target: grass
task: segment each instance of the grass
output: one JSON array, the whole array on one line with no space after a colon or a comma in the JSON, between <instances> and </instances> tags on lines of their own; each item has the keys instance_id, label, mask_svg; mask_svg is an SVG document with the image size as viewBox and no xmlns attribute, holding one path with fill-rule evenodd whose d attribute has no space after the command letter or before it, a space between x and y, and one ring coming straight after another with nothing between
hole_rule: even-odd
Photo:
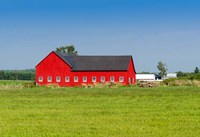
<instances>
[{"instance_id":1,"label":"grass","mask_svg":"<svg viewBox=\"0 0 200 137\"><path fill-rule=\"evenodd\" d=\"M29 83L33 83L33 81L24 81L16 80L18 81L14 80L0 80L0 89L3 90L10 90L23 89L25 85L27 85Z\"/></svg>"},{"instance_id":2,"label":"grass","mask_svg":"<svg viewBox=\"0 0 200 137\"><path fill-rule=\"evenodd\" d=\"M41 87L22 89L8 90L0 89L0 136L4 137L61 137L130 137L194 137L199 136L200 132L200 87L181 87L161 87L149 89L145 89L136 87L104 88L93 88L89 89L83 88L56 88L54 89Z\"/></svg>"}]
</instances>

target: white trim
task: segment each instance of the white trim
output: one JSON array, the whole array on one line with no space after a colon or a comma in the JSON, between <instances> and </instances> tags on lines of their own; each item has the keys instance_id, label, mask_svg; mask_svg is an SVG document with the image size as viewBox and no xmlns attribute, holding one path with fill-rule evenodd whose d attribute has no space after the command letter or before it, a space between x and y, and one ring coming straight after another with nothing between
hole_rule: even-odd
<instances>
[{"instance_id":1,"label":"white trim","mask_svg":"<svg viewBox=\"0 0 200 137\"><path fill-rule=\"evenodd\" d=\"M113 76L110 77L110 82L115 82L115 77Z\"/></svg>"},{"instance_id":2,"label":"white trim","mask_svg":"<svg viewBox=\"0 0 200 137\"><path fill-rule=\"evenodd\" d=\"M43 76L39 76L38 79L39 82L43 82Z\"/></svg>"},{"instance_id":3,"label":"white trim","mask_svg":"<svg viewBox=\"0 0 200 137\"><path fill-rule=\"evenodd\" d=\"M56 82L61 82L61 77L59 76L56 77Z\"/></svg>"},{"instance_id":4,"label":"white trim","mask_svg":"<svg viewBox=\"0 0 200 137\"><path fill-rule=\"evenodd\" d=\"M65 77L65 82L70 82L70 77L68 76Z\"/></svg>"},{"instance_id":5,"label":"white trim","mask_svg":"<svg viewBox=\"0 0 200 137\"><path fill-rule=\"evenodd\" d=\"M119 82L124 82L124 77L122 76L119 77Z\"/></svg>"},{"instance_id":6,"label":"white trim","mask_svg":"<svg viewBox=\"0 0 200 137\"><path fill-rule=\"evenodd\" d=\"M76 82L78 82L78 77L76 75L74 78L74 82L78 83Z\"/></svg>"},{"instance_id":7,"label":"white trim","mask_svg":"<svg viewBox=\"0 0 200 137\"><path fill-rule=\"evenodd\" d=\"M83 82L87 82L87 77L85 75L83 78Z\"/></svg>"},{"instance_id":8,"label":"white trim","mask_svg":"<svg viewBox=\"0 0 200 137\"><path fill-rule=\"evenodd\" d=\"M92 78L92 82L95 83L96 83L97 79L96 76L93 76Z\"/></svg>"},{"instance_id":9,"label":"white trim","mask_svg":"<svg viewBox=\"0 0 200 137\"><path fill-rule=\"evenodd\" d=\"M101 76L101 81L102 83L105 82L106 79L105 76Z\"/></svg>"},{"instance_id":10,"label":"white trim","mask_svg":"<svg viewBox=\"0 0 200 137\"><path fill-rule=\"evenodd\" d=\"M47 78L47 82L52 82L52 76L48 76Z\"/></svg>"}]
</instances>

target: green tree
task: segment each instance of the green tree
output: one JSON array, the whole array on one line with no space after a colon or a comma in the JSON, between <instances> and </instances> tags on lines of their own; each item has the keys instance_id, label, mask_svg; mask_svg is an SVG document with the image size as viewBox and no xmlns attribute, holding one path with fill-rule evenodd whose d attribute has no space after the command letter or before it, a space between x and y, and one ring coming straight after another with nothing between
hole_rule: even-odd
<instances>
[{"instance_id":1,"label":"green tree","mask_svg":"<svg viewBox=\"0 0 200 137\"><path fill-rule=\"evenodd\" d=\"M198 74L199 72L199 68L197 66L194 71L195 74Z\"/></svg>"},{"instance_id":2,"label":"green tree","mask_svg":"<svg viewBox=\"0 0 200 137\"><path fill-rule=\"evenodd\" d=\"M187 76L187 74L181 71L177 71L179 72L175 72L177 73L177 77L182 77Z\"/></svg>"},{"instance_id":3,"label":"green tree","mask_svg":"<svg viewBox=\"0 0 200 137\"><path fill-rule=\"evenodd\" d=\"M77 56L78 54L78 53L75 49L74 45L69 45L71 46L63 46L56 48L56 51L66 53L73 54L71 55Z\"/></svg>"},{"instance_id":4,"label":"green tree","mask_svg":"<svg viewBox=\"0 0 200 137\"><path fill-rule=\"evenodd\" d=\"M35 80L35 69L30 69L28 70L0 70L0 80Z\"/></svg>"},{"instance_id":5,"label":"green tree","mask_svg":"<svg viewBox=\"0 0 200 137\"><path fill-rule=\"evenodd\" d=\"M3 80L4 76L4 71L2 70L0 70L0 80Z\"/></svg>"},{"instance_id":6,"label":"green tree","mask_svg":"<svg viewBox=\"0 0 200 137\"><path fill-rule=\"evenodd\" d=\"M160 63L159 61L157 67L160 72L159 73L159 74L162 78L166 76L167 74L167 65L164 63L160 61Z\"/></svg>"}]
</instances>

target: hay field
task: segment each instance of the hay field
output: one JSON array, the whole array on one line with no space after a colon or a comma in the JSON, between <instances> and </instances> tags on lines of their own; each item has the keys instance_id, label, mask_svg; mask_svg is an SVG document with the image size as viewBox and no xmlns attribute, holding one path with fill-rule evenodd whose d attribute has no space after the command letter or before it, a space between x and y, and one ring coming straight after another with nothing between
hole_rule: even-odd
<instances>
[{"instance_id":1,"label":"hay field","mask_svg":"<svg viewBox=\"0 0 200 137\"><path fill-rule=\"evenodd\" d=\"M71 137L150 137L195 137L200 135L200 87L181 87L162 87L146 89L135 87L105 88L53 88L55 89L42 87L19 89L0 89L0 136L3 137Z\"/></svg>"}]
</instances>

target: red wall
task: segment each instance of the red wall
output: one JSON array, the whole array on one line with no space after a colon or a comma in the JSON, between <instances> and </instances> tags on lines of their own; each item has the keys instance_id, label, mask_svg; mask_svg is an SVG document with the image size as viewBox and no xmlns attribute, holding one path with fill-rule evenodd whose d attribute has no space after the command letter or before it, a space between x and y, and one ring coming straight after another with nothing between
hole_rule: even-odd
<instances>
[{"instance_id":1,"label":"red wall","mask_svg":"<svg viewBox=\"0 0 200 137\"><path fill-rule=\"evenodd\" d=\"M97 81L95 82L99 84L101 76L105 76L106 81L108 82L110 81L110 77L113 76L115 77L115 82L119 82L119 77L122 76L124 77L124 81L123 83L124 85L128 85L129 83L129 78L131 78L131 83L129 84L135 84L136 80L135 81L136 76L135 75L135 71L133 63L133 61L131 58L130 63L128 69L128 71L122 71L98 72L89 72L91 71L85 72L71 72L71 67L67 64L59 57L53 52L52 52L36 66L36 82L38 85L57 84L61 86L79 86L83 84L92 84L92 77L95 76ZM50 76L52 77L52 82L47 82L47 77ZM61 77L61 82L56 82L56 77L59 76ZM65 82L65 77L68 76L70 77L70 82ZM87 83L83 83L83 77L86 76L87 78ZM43 82L39 82L38 79L41 75L43 78ZM78 82L74 82L74 77L77 76L78 78Z\"/></svg>"},{"instance_id":2,"label":"red wall","mask_svg":"<svg viewBox=\"0 0 200 137\"><path fill-rule=\"evenodd\" d=\"M129 64L127 75L127 78L131 78L131 83L134 84L136 83L136 73L133 61L132 57Z\"/></svg>"},{"instance_id":3,"label":"red wall","mask_svg":"<svg viewBox=\"0 0 200 137\"><path fill-rule=\"evenodd\" d=\"M72 82L73 86L81 85L83 83L82 80L84 76L87 76L87 84L91 84L93 83L92 81L92 77L95 76L97 81L95 82L100 83L101 76L104 76L105 77L105 81L108 82L110 81L110 77L114 76L115 78L115 82L119 82L119 78L120 76L124 76L124 84L126 84L126 74L127 76L126 72L74 72L73 74L72 72L72 77L77 76L79 77L79 82L77 83Z\"/></svg>"},{"instance_id":4,"label":"red wall","mask_svg":"<svg viewBox=\"0 0 200 137\"><path fill-rule=\"evenodd\" d=\"M61 76L61 83L60 81L59 85L64 86L64 85L69 86L71 85L69 83L65 83L63 79L66 75L71 75L71 69L69 65L67 64L59 57L53 52L51 52L48 56L39 63L36 67L36 83L39 85L45 85L55 83L53 84L57 83L56 80L56 76ZM49 76L52 76L52 83L48 83L47 81L47 77ZM39 82L38 80L39 76L42 76L43 78L43 82Z\"/></svg>"}]
</instances>

